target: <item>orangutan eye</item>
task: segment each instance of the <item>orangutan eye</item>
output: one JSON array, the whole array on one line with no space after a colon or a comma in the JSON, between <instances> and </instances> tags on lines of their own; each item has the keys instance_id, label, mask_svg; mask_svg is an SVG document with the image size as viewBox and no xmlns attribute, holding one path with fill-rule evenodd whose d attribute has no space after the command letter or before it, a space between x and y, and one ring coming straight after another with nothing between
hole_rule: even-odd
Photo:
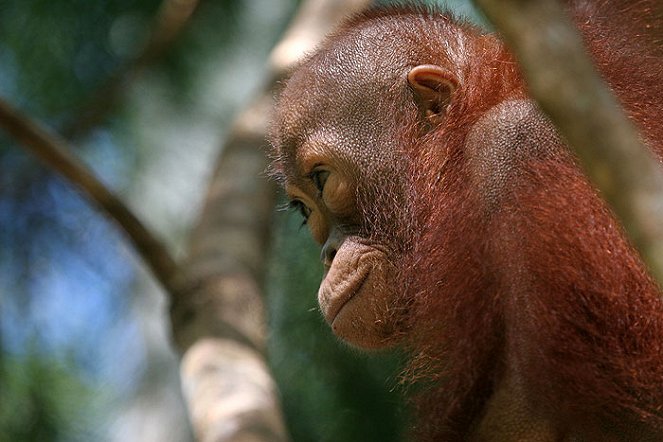
<instances>
[{"instance_id":1,"label":"orangutan eye","mask_svg":"<svg viewBox=\"0 0 663 442\"><path fill-rule=\"evenodd\" d=\"M314 170L309 176L318 191L322 194L325 184L326 183L330 173L326 170Z\"/></svg>"},{"instance_id":2,"label":"orangutan eye","mask_svg":"<svg viewBox=\"0 0 663 442\"><path fill-rule=\"evenodd\" d=\"M311 209L306 206L301 200L293 199L288 204L289 208L296 211L300 213L300 214L304 219L302 225L306 224L311 214Z\"/></svg>"}]
</instances>

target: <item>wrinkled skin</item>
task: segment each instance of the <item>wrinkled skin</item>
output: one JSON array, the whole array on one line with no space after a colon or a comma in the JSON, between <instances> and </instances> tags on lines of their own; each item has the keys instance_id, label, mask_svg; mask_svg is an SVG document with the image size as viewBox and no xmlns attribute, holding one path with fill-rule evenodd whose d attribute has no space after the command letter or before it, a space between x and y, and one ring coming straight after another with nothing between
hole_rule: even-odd
<instances>
[{"instance_id":1,"label":"wrinkled skin","mask_svg":"<svg viewBox=\"0 0 663 442\"><path fill-rule=\"evenodd\" d=\"M320 247L325 274L318 293L322 314L337 336L358 348L375 349L401 344L413 356L407 372L427 386L414 402L419 416L414 433L417 439L435 441L600 441L663 440L663 305L661 295L609 209L583 175L566 145L528 95L516 64L500 40L439 13L406 8L371 12L349 21L294 72L280 96L272 133L274 174L283 185L294 209L301 212ZM630 2L577 0L567 2L600 71L656 155L663 153L663 94L662 7L652 0Z\"/></svg>"}]
</instances>

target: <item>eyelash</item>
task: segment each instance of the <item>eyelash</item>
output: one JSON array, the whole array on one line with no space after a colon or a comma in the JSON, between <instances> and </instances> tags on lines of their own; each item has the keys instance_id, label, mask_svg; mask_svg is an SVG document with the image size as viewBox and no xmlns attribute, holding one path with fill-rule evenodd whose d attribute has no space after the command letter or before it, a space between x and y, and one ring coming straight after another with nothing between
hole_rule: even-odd
<instances>
[{"instance_id":1,"label":"eyelash","mask_svg":"<svg viewBox=\"0 0 663 442\"><path fill-rule=\"evenodd\" d=\"M311 210L300 200L291 200L288 204L288 208L299 213L304 219L301 225L302 226L306 225L311 214Z\"/></svg>"},{"instance_id":2,"label":"eyelash","mask_svg":"<svg viewBox=\"0 0 663 442\"><path fill-rule=\"evenodd\" d=\"M306 176L311 180L318 191L318 196L321 197L329 174L329 172L325 170L315 170ZM306 225L312 212L310 208L300 200L294 199L288 202L287 207L290 210L298 212L302 217L304 219L301 225L302 227Z\"/></svg>"},{"instance_id":3,"label":"eyelash","mask_svg":"<svg viewBox=\"0 0 663 442\"><path fill-rule=\"evenodd\" d=\"M329 172L325 170L315 170L306 176L311 180L318 191L319 196L321 196L325 186L327 179L329 175Z\"/></svg>"}]
</instances>

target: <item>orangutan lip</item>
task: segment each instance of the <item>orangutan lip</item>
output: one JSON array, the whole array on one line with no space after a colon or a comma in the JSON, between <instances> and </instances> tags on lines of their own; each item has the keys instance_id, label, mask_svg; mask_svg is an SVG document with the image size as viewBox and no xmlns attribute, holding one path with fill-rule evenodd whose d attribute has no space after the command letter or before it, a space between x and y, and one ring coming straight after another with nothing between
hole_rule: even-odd
<instances>
[{"instance_id":1,"label":"orangutan lip","mask_svg":"<svg viewBox=\"0 0 663 442\"><path fill-rule=\"evenodd\" d=\"M335 296L330 305L328 319L329 323L333 325L334 322L340 312L350 300L354 298L357 293L359 293L368 277L370 270L365 268L360 272L362 273L356 278L354 278L352 284L338 296Z\"/></svg>"}]
</instances>

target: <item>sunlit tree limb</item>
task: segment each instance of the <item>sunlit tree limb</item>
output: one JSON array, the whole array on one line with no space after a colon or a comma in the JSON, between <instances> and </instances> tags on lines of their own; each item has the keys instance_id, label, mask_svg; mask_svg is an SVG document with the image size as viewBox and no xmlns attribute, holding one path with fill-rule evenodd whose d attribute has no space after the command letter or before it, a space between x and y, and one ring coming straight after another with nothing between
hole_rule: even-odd
<instances>
[{"instance_id":1,"label":"sunlit tree limb","mask_svg":"<svg viewBox=\"0 0 663 442\"><path fill-rule=\"evenodd\" d=\"M597 73L584 50L580 35L567 18L560 4L554 0L474 0L503 35L519 61L531 93L575 151L585 171L622 222L629 237L656 279L663 285L663 170L648 148L644 145L637 131L622 111L617 101Z\"/></svg>"},{"instance_id":2,"label":"sunlit tree limb","mask_svg":"<svg viewBox=\"0 0 663 442\"><path fill-rule=\"evenodd\" d=\"M94 174L91 170L74 156L69 153L72 149L61 138L20 113L5 101L0 98L0 126L16 140L20 145L28 150L52 170L59 173L75 185L114 220L126 234L142 258L165 289L171 292L175 291L176 264L169 251L133 213L120 198L108 189Z\"/></svg>"},{"instance_id":3,"label":"sunlit tree limb","mask_svg":"<svg viewBox=\"0 0 663 442\"><path fill-rule=\"evenodd\" d=\"M267 84L263 93L238 116L217 162L217 167L209 187L204 207L191 238L189 256L184 264L182 289L173 301L172 310L173 336L182 355L181 378L194 432L198 441L226 442L243 440L260 441L284 441L288 438L280 408L278 393L265 358L266 323L262 289L262 282L267 254L270 224L275 205L275 185L266 178L266 134L271 116L275 83L307 52L311 51L342 17L360 10L369 4L369 0L309 0L304 2L284 38L271 53Z\"/></svg>"}]
</instances>

